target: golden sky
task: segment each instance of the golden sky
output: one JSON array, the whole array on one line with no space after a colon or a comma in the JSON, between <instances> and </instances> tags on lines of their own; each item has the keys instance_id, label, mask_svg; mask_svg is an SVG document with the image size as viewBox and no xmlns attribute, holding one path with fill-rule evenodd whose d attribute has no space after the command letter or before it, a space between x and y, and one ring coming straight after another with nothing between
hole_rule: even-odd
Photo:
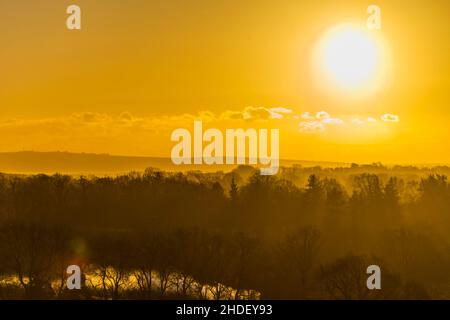
<instances>
[{"instance_id":1,"label":"golden sky","mask_svg":"<svg viewBox=\"0 0 450 320\"><path fill-rule=\"evenodd\" d=\"M17 151L21 150L86 152L169 157L173 144L170 140L171 130L181 127L192 128L193 119L204 119L204 127L230 128L245 127L280 129L280 158L292 159L356 162L415 163L450 163L450 64L450 2L446 0L402 0L375 1L325 0L321 1L275 0L98 0L94 1L2 0L0 4L0 135L0 151ZM366 9L371 3L381 7L382 30L367 30L363 33L378 39L374 46L383 53L381 81L369 80L370 90L358 88L344 89L327 81L316 63L320 44L329 45L334 39L326 35L334 28L347 24L364 29L367 17ZM80 6L82 14L82 30L67 30L66 25L66 7L74 3Z\"/></svg>"}]
</instances>

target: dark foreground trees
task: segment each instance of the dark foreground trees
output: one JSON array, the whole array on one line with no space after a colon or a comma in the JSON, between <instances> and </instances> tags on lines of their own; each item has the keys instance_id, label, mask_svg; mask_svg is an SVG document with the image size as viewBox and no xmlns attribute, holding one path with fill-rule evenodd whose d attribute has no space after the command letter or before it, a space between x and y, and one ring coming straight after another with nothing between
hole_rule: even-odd
<instances>
[{"instance_id":1,"label":"dark foreground trees","mask_svg":"<svg viewBox=\"0 0 450 320\"><path fill-rule=\"evenodd\" d=\"M403 178L367 172L353 175L334 172L327 178L318 170L303 179L304 171L282 171L279 178L250 175L247 167L241 177L239 169L232 173L203 174L198 172L183 174L171 174L154 170L117 177L95 178L38 175L27 177L1 175L0 181L0 297L4 298L149 299L182 298L209 299L352 299L449 298L450 242L450 188L445 176L433 175L408 181ZM78 264L84 272L83 291L68 291L65 286L67 265ZM366 285L366 267L378 263L382 269L382 291L368 291ZM298 185L302 178L305 185Z\"/></svg>"}]
</instances>

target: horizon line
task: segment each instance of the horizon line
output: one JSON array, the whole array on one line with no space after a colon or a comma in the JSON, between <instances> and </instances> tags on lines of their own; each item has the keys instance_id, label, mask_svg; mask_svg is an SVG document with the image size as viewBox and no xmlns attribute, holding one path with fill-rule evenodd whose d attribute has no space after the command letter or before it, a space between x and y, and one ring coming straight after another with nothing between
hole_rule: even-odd
<instances>
[{"instance_id":1,"label":"horizon line","mask_svg":"<svg viewBox=\"0 0 450 320\"><path fill-rule=\"evenodd\" d=\"M377 160L364 162L354 161L344 161L322 160L308 160L302 159L280 158L279 161L288 162L299 162L322 163L334 164L349 165L355 164L360 165L372 165L377 164L389 166L393 166L397 165L402 166L410 165L421 166L450 166L450 162L426 162L428 163L420 162L385 162ZM140 155L131 155L117 154L107 153L85 152L78 152L63 150L46 151L26 150L20 150L16 151L0 151L0 154L13 154L24 153L47 154L58 154L56 153L64 154L77 155L100 156L104 156L126 158L148 158L170 160L170 157L166 156ZM219 166L221 165L226 166L230 166L233 164L213 164L212 166ZM245 157L245 161L249 159L248 157ZM242 165L251 165L246 163ZM208 165L204 163L200 165Z\"/></svg>"}]
</instances>

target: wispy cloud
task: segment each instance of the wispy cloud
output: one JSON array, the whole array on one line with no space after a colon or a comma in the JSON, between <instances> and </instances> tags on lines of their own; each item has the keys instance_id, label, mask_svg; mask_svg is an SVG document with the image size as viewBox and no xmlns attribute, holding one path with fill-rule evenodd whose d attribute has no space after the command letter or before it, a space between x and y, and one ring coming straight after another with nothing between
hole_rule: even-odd
<instances>
[{"instance_id":1,"label":"wispy cloud","mask_svg":"<svg viewBox=\"0 0 450 320\"><path fill-rule=\"evenodd\" d=\"M385 114L381 116L381 120L385 122L399 122L399 116L397 115L392 114L388 113Z\"/></svg>"},{"instance_id":2,"label":"wispy cloud","mask_svg":"<svg viewBox=\"0 0 450 320\"><path fill-rule=\"evenodd\" d=\"M352 120L351 118L351 123L355 124L356 125L363 125L367 122L359 118L353 118Z\"/></svg>"},{"instance_id":3,"label":"wispy cloud","mask_svg":"<svg viewBox=\"0 0 450 320\"><path fill-rule=\"evenodd\" d=\"M331 129L336 130L341 127L353 126L359 130L367 124L368 128L373 125L392 125L400 121L399 116L390 113L386 113L380 116L363 116L342 115L336 116L324 111L295 113L292 109L285 107L249 107L238 110L228 110L220 113L216 113L206 110L195 114L157 115L138 116L126 111L115 115L103 113L89 112L82 112L62 117L39 119L12 119L0 121L0 133L4 138L2 145L3 150L26 148L56 148L61 149L67 146L78 144L81 148L89 143L111 148L114 144L129 145L144 145L151 141L162 144L160 137L168 136L173 129L190 126L194 120L201 120L213 126L222 127L269 126L289 127L296 126L301 133L320 133ZM253 125L253 121L262 123Z\"/></svg>"},{"instance_id":4,"label":"wispy cloud","mask_svg":"<svg viewBox=\"0 0 450 320\"><path fill-rule=\"evenodd\" d=\"M304 112L299 116L295 117L295 115L292 117L293 119L300 118L303 120L299 123L299 131L305 133L319 133L324 131L331 126L352 125L360 127L364 125L375 124L379 122L377 119L378 118L383 122L390 122L394 123L400 121L399 116L389 113L384 114L378 117L374 116L366 116L364 117L352 115L339 115L339 117L331 116L329 112L324 111L320 111L315 113L308 112Z\"/></svg>"},{"instance_id":5,"label":"wispy cloud","mask_svg":"<svg viewBox=\"0 0 450 320\"><path fill-rule=\"evenodd\" d=\"M256 107L250 106L245 108L241 111L226 111L220 114L219 118L225 119L244 120L260 120L281 119L285 118L293 112L291 109L283 107L275 107L271 108L263 107Z\"/></svg>"},{"instance_id":6,"label":"wispy cloud","mask_svg":"<svg viewBox=\"0 0 450 320\"><path fill-rule=\"evenodd\" d=\"M301 114L301 118L307 120L314 120L315 118L316 117L309 112L304 112Z\"/></svg>"},{"instance_id":7,"label":"wispy cloud","mask_svg":"<svg viewBox=\"0 0 450 320\"><path fill-rule=\"evenodd\" d=\"M310 133L312 133L321 132L325 130L325 124L320 121L304 121L299 123L299 128L301 132Z\"/></svg>"},{"instance_id":8,"label":"wispy cloud","mask_svg":"<svg viewBox=\"0 0 450 320\"><path fill-rule=\"evenodd\" d=\"M299 123L299 129L301 132L310 133L323 132L327 126L334 125L340 125L344 123L343 119L332 117L328 112L320 111L313 115L309 112L302 112L301 118L305 120Z\"/></svg>"}]
</instances>

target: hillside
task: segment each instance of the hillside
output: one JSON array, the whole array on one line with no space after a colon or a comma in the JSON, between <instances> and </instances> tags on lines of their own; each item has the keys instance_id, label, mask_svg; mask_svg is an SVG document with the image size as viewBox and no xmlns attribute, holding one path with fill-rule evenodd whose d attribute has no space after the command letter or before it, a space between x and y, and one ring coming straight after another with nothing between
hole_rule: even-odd
<instances>
[{"instance_id":1,"label":"hillside","mask_svg":"<svg viewBox=\"0 0 450 320\"><path fill-rule=\"evenodd\" d=\"M45 173L49 174L53 173L84 174L115 174L132 171L142 171L149 167L157 168L170 171L177 171L200 170L208 172L221 170L228 171L233 169L236 165L225 165L221 166L213 165L187 165L177 166L172 163L170 158L123 156L104 154L72 153L68 152L44 152L23 151L19 152L6 152L0 153L0 172L9 173ZM325 162L303 161L282 160L280 165L289 166L295 164L299 164L305 166L314 166L319 165L323 167L346 166L346 164L340 163Z\"/></svg>"}]
</instances>

